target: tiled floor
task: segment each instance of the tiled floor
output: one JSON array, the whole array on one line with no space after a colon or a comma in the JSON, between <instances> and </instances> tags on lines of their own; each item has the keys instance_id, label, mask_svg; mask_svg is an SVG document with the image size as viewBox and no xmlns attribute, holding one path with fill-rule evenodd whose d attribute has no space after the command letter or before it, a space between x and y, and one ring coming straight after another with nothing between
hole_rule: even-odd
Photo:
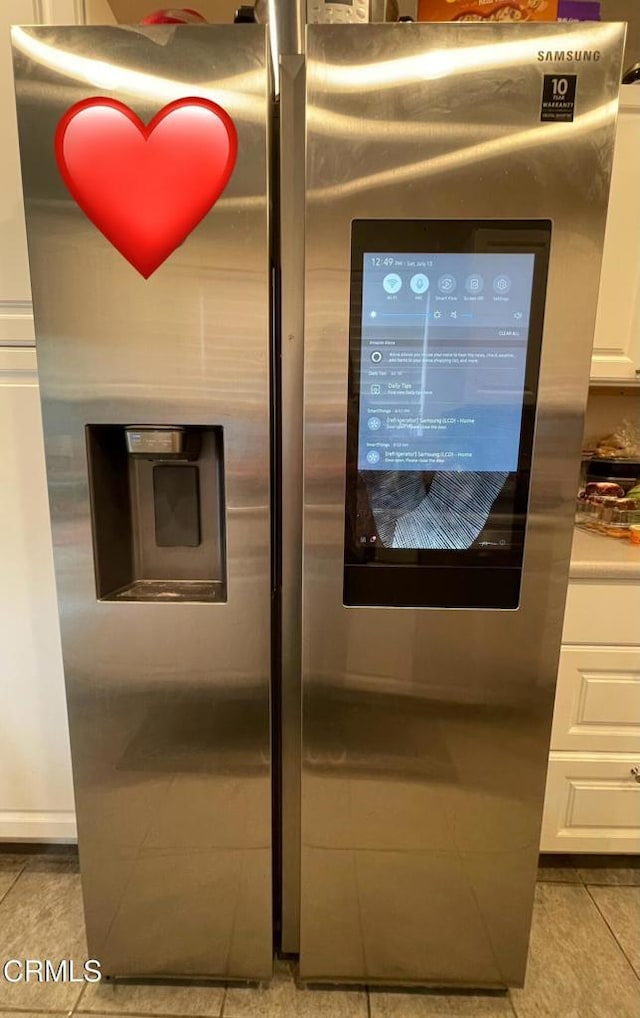
<instances>
[{"instance_id":1,"label":"tiled floor","mask_svg":"<svg viewBox=\"0 0 640 1018\"><path fill-rule=\"evenodd\" d=\"M189 985L86 985L74 983L11 984L0 977L0 1018L27 1018L45 1013L103 1016L177 1016L181 1018L429 1018L640 1018L640 858L591 859L583 857L546 857L541 862L526 987L507 994L444 994L432 992L388 992L378 989L298 989L291 966L280 962L269 988ZM0 853L0 958L74 958L82 963L86 952L76 860L68 854L26 855Z\"/></svg>"}]
</instances>

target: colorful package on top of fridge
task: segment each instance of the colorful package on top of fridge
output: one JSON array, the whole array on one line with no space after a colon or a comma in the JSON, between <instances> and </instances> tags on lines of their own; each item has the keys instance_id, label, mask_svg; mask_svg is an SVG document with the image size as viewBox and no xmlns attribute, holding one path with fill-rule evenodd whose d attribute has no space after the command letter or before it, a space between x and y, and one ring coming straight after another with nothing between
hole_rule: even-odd
<instances>
[{"instance_id":1,"label":"colorful package on top of fridge","mask_svg":"<svg viewBox=\"0 0 640 1018\"><path fill-rule=\"evenodd\" d=\"M418 9L418 20L429 22L461 21L466 22L500 22L555 21L558 13L558 0L419 0Z\"/></svg>"}]
</instances>

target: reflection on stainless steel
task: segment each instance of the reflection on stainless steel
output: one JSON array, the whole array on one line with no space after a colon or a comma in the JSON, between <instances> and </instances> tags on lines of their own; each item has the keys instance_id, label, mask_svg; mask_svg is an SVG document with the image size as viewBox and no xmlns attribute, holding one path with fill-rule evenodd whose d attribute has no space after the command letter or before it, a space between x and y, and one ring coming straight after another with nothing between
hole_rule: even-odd
<instances>
[{"instance_id":1,"label":"reflection on stainless steel","mask_svg":"<svg viewBox=\"0 0 640 1018\"><path fill-rule=\"evenodd\" d=\"M271 583L270 506L268 129L269 103L266 40L262 27L181 26L173 29L33 28L14 30L17 100L58 594L59 598L89 951L110 975L269 978L272 961L270 725ZM227 190L210 214L146 282L85 218L66 191L54 163L53 135L61 115L72 102L105 92L128 103L145 122L169 100L187 94L212 96L233 114L239 137L238 161ZM126 464L125 425L197 427L204 435L198 462L201 499L207 494L206 434L221 434L225 450L223 496L227 595L213 572L191 570L177 582L161 568L183 551L169 540L124 589L108 589L117 571L108 551L118 544L118 513L105 514L104 600L97 600L85 430L107 443L100 481ZM197 546L184 549L196 559L207 551L206 519ZM136 477L153 468L147 459L130 457ZM93 494L99 505L110 504L103 488ZM142 556L152 553L141 539ZM105 71L92 78L89 67Z\"/></svg>"},{"instance_id":2,"label":"reflection on stainless steel","mask_svg":"<svg viewBox=\"0 0 640 1018\"><path fill-rule=\"evenodd\" d=\"M555 24L529 24L526 38L520 33L523 26L501 25L500 46L494 45L489 53L486 42L478 43L478 25L458 25L455 48L446 43L429 47L428 53L420 43L420 33L426 31L422 25L405 25L394 28L395 37L389 37L389 56L377 59L374 39L368 37L366 53L374 55L367 63L366 56L357 64L329 59L322 65L321 72L326 89L343 92L401 88L420 82L452 76L459 80L465 74L487 73L493 70L518 72L524 63L536 62L538 50L561 49ZM596 48L601 50L618 44L620 26L614 23L604 23L599 26L599 38L595 43L589 26L575 25L570 42L565 46L575 52ZM573 68L583 69L581 62ZM401 56L396 55L399 49L403 51ZM498 26L485 26L490 29Z\"/></svg>"},{"instance_id":3,"label":"reflection on stainless steel","mask_svg":"<svg viewBox=\"0 0 640 1018\"><path fill-rule=\"evenodd\" d=\"M304 979L495 986L521 985L525 969L555 682L569 561L573 511L608 192L623 33L619 25L436 26L432 25L370 26L365 33L338 27L309 27L307 39L307 184L305 299L305 427L301 972ZM552 219L553 232L522 595L519 611L347 608L342 605L349 310L349 238L352 219ZM575 124L540 123L541 75L561 69L579 73ZM600 59L571 67L537 61L537 50L546 48L600 50ZM354 130L333 130L336 120Z\"/></svg>"},{"instance_id":4,"label":"reflection on stainless steel","mask_svg":"<svg viewBox=\"0 0 640 1018\"><path fill-rule=\"evenodd\" d=\"M45 68L92 87L117 93L125 97L136 97L152 102L158 106L192 94L223 104L232 116L256 117L258 113L250 95L263 86L261 70L251 68L239 74L235 68L228 68L228 78L208 78L197 81L139 70L135 67L95 58L86 52L65 48L66 32L62 30L53 31L46 42L38 31L19 26L13 29L12 35L15 48ZM152 28L130 28L121 30L140 37L139 41L162 46L157 58L162 65L162 50L171 45L177 26L159 26Z\"/></svg>"},{"instance_id":5,"label":"reflection on stainless steel","mask_svg":"<svg viewBox=\"0 0 640 1018\"><path fill-rule=\"evenodd\" d=\"M617 114L618 103L616 99L597 106L590 112L577 115L573 123L554 123L555 133L542 133L539 125L487 140L477 141L455 150L442 153L405 164L395 164L387 169L367 173L355 178L314 190L313 197L325 201L346 196L364 190L421 179L428 175L437 175L478 162L484 162L505 157L509 152L526 151L534 147L549 145L555 149L562 140L572 141L578 132L591 133L599 127L606 127ZM427 142L431 129L430 122L419 131L408 132L405 140L418 139L419 132L423 134L422 143ZM372 136L387 140L384 128L372 129ZM314 125L314 118L309 116L309 124ZM325 128L323 133L329 134L331 129ZM322 121L322 116L316 116L316 120Z\"/></svg>"},{"instance_id":6,"label":"reflection on stainless steel","mask_svg":"<svg viewBox=\"0 0 640 1018\"><path fill-rule=\"evenodd\" d=\"M268 23L274 90L276 95L280 94L281 59L290 56L294 56L302 53L304 48L305 0L265 0L263 6L266 10L266 19ZM259 10L258 19L262 20Z\"/></svg>"}]
</instances>

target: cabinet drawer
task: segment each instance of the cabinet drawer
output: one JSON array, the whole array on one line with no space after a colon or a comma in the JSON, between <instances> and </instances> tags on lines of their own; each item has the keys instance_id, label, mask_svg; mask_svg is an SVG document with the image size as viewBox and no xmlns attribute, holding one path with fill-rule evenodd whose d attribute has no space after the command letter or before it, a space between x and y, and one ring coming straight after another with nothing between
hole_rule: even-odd
<instances>
[{"instance_id":1,"label":"cabinet drawer","mask_svg":"<svg viewBox=\"0 0 640 1018\"><path fill-rule=\"evenodd\" d=\"M640 753L640 649L563 647L560 658L551 745L552 750L566 750L570 751Z\"/></svg>"},{"instance_id":2,"label":"cabinet drawer","mask_svg":"<svg viewBox=\"0 0 640 1018\"><path fill-rule=\"evenodd\" d=\"M590 754L550 753L540 851L565 852L631 853L640 850L640 786L630 772L633 767L640 767L640 749L637 754Z\"/></svg>"},{"instance_id":3,"label":"cabinet drawer","mask_svg":"<svg viewBox=\"0 0 640 1018\"><path fill-rule=\"evenodd\" d=\"M634 581L606 583L576 582L569 583L562 640L563 644L640 645L640 583Z\"/></svg>"}]
</instances>

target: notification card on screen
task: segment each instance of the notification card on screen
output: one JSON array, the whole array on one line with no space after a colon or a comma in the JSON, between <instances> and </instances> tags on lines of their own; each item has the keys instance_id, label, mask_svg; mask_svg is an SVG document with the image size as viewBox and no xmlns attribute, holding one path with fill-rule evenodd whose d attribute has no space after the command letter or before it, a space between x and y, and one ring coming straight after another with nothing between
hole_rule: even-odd
<instances>
[{"instance_id":1,"label":"notification card on screen","mask_svg":"<svg viewBox=\"0 0 640 1018\"><path fill-rule=\"evenodd\" d=\"M519 449L535 257L533 253L363 253L362 318L358 446L358 469L362 471L414 471L515 472L518 468Z\"/></svg>"}]
</instances>

